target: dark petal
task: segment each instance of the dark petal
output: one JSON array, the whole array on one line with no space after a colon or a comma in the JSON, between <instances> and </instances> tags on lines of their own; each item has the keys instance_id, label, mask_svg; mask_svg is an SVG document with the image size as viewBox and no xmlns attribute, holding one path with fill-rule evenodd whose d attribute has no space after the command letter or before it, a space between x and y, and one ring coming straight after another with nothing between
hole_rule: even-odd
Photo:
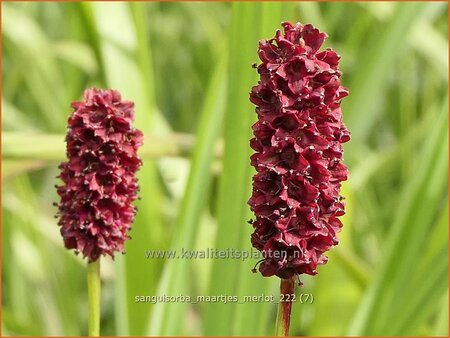
<instances>
[{"instance_id":1,"label":"dark petal","mask_svg":"<svg viewBox=\"0 0 450 338\"><path fill-rule=\"evenodd\" d=\"M317 52L323 43L323 42L327 36L325 33L322 33L317 29L313 26L309 24L308 24L303 27L302 37L304 40L307 47L309 47L309 53L313 54Z\"/></svg>"},{"instance_id":2,"label":"dark petal","mask_svg":"<svg viewBox=\"0 0 450 338\"><path fill-rule=\"evenodd\" d=\"M336 52L328 48L324 51L319 53L316 55L317 59L318 59L327 63L328 63L331 68L336 70L338 66L340 57Z\"/></svg>"},{"instance_id":3,"label":"dark petal","mask_svg":"<svg viewBox=\"0 0 450 338\"><path fill-rule=\"evenodd\" d=\"M261 60L261 61L265 62L276 63L280 60L280 51L278 47L274 45L269 41L260 41L260 44L258 54Z\"/></svg>"},{"instance_id":4,"label":"dark petal","mask_svg":"<svg viewBox=\"0 0 450 338\"><path fill-rule=\"evenodd\" d=\"M262 262L259 267L259 270L263 276L268 277L275 275L278 271L280 266L278 262L275 260L270 259Z\"/></svg>"}]
</instances>

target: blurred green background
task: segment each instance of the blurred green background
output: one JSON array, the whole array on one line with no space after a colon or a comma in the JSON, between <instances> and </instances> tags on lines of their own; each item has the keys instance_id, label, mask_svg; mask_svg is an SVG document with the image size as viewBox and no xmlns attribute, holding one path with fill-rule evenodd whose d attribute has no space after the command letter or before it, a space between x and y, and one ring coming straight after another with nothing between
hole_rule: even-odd
<instances>
[{"instance_id":1,"label":"blurred green background","mask_svg":"<svg viewBox=\"0 0 450 338\"><path fill-rule=\"evenodd\" d=\"M2 3L2 335L87 335L87 301L85 261L63 248L52 203L58 200L55 191L57 164L65 158L64 135L71 102L80 99L84 88L94 86L115 88L136 104L137 126L146 133L145 145L140 152L145 164L140 172L141 196L137 218L124 256L102 260L102 335L272 335L277 305L268 302L237 304L135 303L135 295L243 295L277 294L279 280L250 273L256 260L145 260L144 250L178 248L195 249L218 248L249 249L251 228L246 222L252 216L246 203L250 195L253 170L249 165L251 126L257 116L247 98L251 86L257 83L257 75L251 64L258 61L256 52L258 40L272 37L282 21L311 23L329 34L326 44L341 53L342 82L351 92L343 104L344 120L353 135L344 150L351 177L342 190L348 203L340 245L329 253L330 260L315 277L302 277L305 286L297 292L313 294L313 304L294 304L291 329L292 335L448 335L448 96L447 2L382 3L199 3Z\"/></svg>"}]
</instances>

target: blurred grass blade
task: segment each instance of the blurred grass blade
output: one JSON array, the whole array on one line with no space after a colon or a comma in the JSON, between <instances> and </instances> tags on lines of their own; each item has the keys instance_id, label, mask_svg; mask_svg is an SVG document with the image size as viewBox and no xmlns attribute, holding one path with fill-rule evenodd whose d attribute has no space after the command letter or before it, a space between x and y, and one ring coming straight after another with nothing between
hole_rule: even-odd
<instances>
[{"instance_id":1,"label":"blurred grass blade","mask_svg":"<svg viewBox=\"0 0 450 338\"><path fill-rule=\"evenodd\" d=\"M364 49L364 54L358 56L360 64L365 66L357 70L349 85L351 92L351 97L343 103L343 111L349 112L346 115L346 121L352 133L352 141L347 148L351 149L358 143L365 139L374 122L381 112L380 103L374 101L382 95L384 85L387 79L387 74L391 73L393 62L400 50L397 46L401 45L401 41L407 36L411 25L415 18L419 16L425 4L420 2L413 3L396 3L396 10L389 22L384 25L383 32L377 30L373 31L367 43L368 48ZM360 114L363 110L366 114Z\"/></svg>"},{"instance_id":2,"label":"blurred grass blade","mask_svg":"<svg viewBox=\"0 0 450 338\"><path fill-rule=\"evenodd\" d=\"M416 50L424 56L436 70L436 74L441 75L446 81L448 76L448 39L439 33L427 23L422 22L415 25L412 31L409 39L411 44L416 48Z\"/></svg>"},{"instance_id":3,"label":"blurred grass blade","mask_svg":"<svg viewBox=\"0 0 450 338\"><path fill-rule=\"evenodd\" d=\"M88 41L93 50L99 70L99 78L100 86L106 86L106 73L105 66L102 55L100 38L98 30L96 26L95 18L93 12L91 4L80 2L77 3L81 19L84 25L84 27Z\"/></svg>"},{"instance_id":4,"label":"blurred grass blade","mask_svg":"<svg viewBox=\"0 0 450 338\"><path fill-rule=\"evenodd\" d=\"M40 169L47 166L46 162L39 160L15 160L3 159L1 165L1 177L2 181L5 180L10 180L14 176L22 174L35 170Z\"/></svg>"},{"instance_id":5,"label":"blurred grass blade","mask_svg":"<svg viewBox=\"0 0 450 338\"><path fill-rule=\"evenodd\" d=\"M41 115L45 120L46 124L54 131L63 129L65 125L66 114L64 112L68 110L68 103L67 94L64 87L59 84L63 83L62 76L51 52L51 46L40 26L36 22L33 18L27 15L24 11L20 11L10 4L2 4L2 34L7 42L6 47L15 53L14 62L21 64L21 70L24 74L24 81L35 102L39 108ZM41 56L36 59L36 55Z\"/></svg>"},{"instance_id":6,"label":"blurred grass blade","mask_svg":"<svg viewBox=\"0 0 450 338\"><path fill-rule=\"evenodd\" d=\"M12 159L26 159L28 160L33 159L59 161L65 158L65 150L64 135L60 134L36 134L21 132L2 132L2 157Z\"/></svg>"},{"instance_id":7,"label":"blurred grass blade","mask_svg":"<svg viewBox=\"0 0 450 338\"><path fill-rule=\"evenodd\" d=\"M313 25L323 32L329 32L326 22L323 17L320 9L320 5L318 2L308 1L304 1L306 2L299 3L298 6L301 17L301 20L303 24L309 23L313 23Z\"/></svg>"},{"instance_id":8,"label":"blurred grass blade","mask_svg":"<svg viewBox=\"0 0 450 338\"><path fill-rule=\"evenodd\" d=\"M33 124L28 115L21 111L19 109L2 97L1 101L2 121L2 130L8 130L34 132L36 131L36 126Z\"/></svg>"},{"instance_id":9,"label":"blurred grass blade","mask_svg":"<svg viewBox=\"0 0 450 338\"><path fill-rule=\"evenodd\" d=\"M9 224L9 229L12 252L8 252L14 263L14 271L11 275L14 290L17 286L17 300L20 304L23 319L28 318L30 325L43 329L44 335L55 335L59 332L65 332L69 335L79 335L83 333L77 307L71 306L72 300L68 295L74 292L84 281L83 269L74 255L63 247L60 237L56 243L48 238L52 235L48 230L56 225L44 219L40 213L41 207L28 177L23 174L10 182L14 192L4 192L3 199L6 209L10 211L14 222ZM30 293L25 280L32 281L39 291ZM43 320L43 314L54 318L53 322L47 322ZM64 277L71 277L64 283L59 283Z\"/></svg>"},{"instance_id":10,"label":"blurred grass blade","mask_svg":"<svg viewBox=\"0 0 450 338\"><path fill-rule=\"evenodd\" d=\"M405 224L402 229L407 229L408 235L403 235L401 240L403 244L398 244L396 259L403 257L402 261L389 271L389 283L395 296L389 299L388 293L384 292L385 302L377 302L382 306L379 311L387 315L378 317L370 322L378 333L384 332L389 333L387 327L393 315L399 312L398 308L407 309L411 308L412 299L416 300L422 297L422 301L419 306L422 312L426 310L433 301L434 297L440 297L444 291L443 287L447 284L444 279L433 280L433 276L445 274L448 263L448 259L439 259L438 263L430 262L422 274L418 270L421 264L417 264L418 257L425 258L423 246L427 243L433 224L433 220L440 216L437 212L446 194L448 165L447 157L448 151L448 129L437 130L439 146L435 148L430 159L428 173L425 181L421 182L420 190L416 191L411 209L407 213L406 218L402 219ZM447 101L445 101L438 122L447 125ZM426 287L421 279L424 274L429 276L429 292L425 292ZM403 311L402 315L397 317L397 324L401 322L407 311ZM440 246L441 250L438 257L447 251L446 247ZM417 314L414 321L418 324L421 317ZM396 301L395 297L403 298L403 303ZM447 219L447 211L440 219ZM414 284L414 276L421 276ZM408 236L412 237L410 241L403 242ZM422 158L426 161L427 154L423 154ZM445 223L440 222L440 226L445 228ZM392 329L397 325L391 325Z\"/></svg>"},{"instance_id":11,"label":"blurred grass blade","mask_svg":"<svg viewBox=\"0 0 450 338\"><path fill-rule=\"evenodd\" d=\"M389 326L385 321L382 327L385 334L400 335L409 335L416 331L433 309L440 298L448 287L448 218L448 204L442 211L427 240L427 244L421 246L419 257L416 258L417 273L409 278L407 282L403 280L396 283L402 288L395 293L399 300L392 304L389 309L390 313L402 313L394 323L389 322ZM445 159L445 154L442 154L440 158ZM407 274L400 269L399 273ZM445 165L440 165L439 167L445 167Z\"/></svg>"},{"instance_id":12,"label":"blurred grass blade","mask_svg":"<svg viewBox=\"0 0 450 338\"><path fill-rule=\"evenodd\" d=\"M395 299L396 292L401 292L404 288L404 284L414 271L417 259L421 254L421 245L430 226L436 209L434 207L442 199L445 188L446 163L443 159L447 151L447 99L436 122L436 126L423 148L420 156L421 166L405 187L401 199L402 203L397 210L397 215L394 221L389 238L385 245L384 253L380 258L378 269L374 273L374 279L356 314L349 332L350 335L371 334L379 334L393 315L389 310L389 306ZM427 268L430 274L434 271L439 271L440 267L435 265ZM396 320L401 320L401 314L396 313ZM436 184L430 185L429 182L441 182Z\"/></svg>"},{"instance_id":13,"label":"blurred grass blade","mask_svg":"<svg viewBox=\"0 0 450 338\"><path fill-rule=\"evenodd\" d=\"M275 305L269 302L245 302L236 306L232 313L232 323L231 332L225 333L242 336L261 335L274 332L274 327L275 319L273 315L275 311ZM271 291L277 290L279 286L279 278L266 278L257 273L255 274L250 271L256 261L250 260L246 260L239 264L238 269L236 289L236 295L242 300L244 296L267 294L273 294ZM265 2L261 4L261 20L259 26L260 34L260 38L269 39L274 35L276 30L281 28L280 23L285 20L283 17L283 7L288 7L293 5L274 2ZM241 237L239 247L245 250L251 250L250 236L253 228L244 221L254 217L246 202L250 195L250 191L245 195L241 195L241 201L245 206L241 217L241 221L233 226L244 228L241 230L235 229L241 232ZM241 105L229 109L236 109L249 106L248 100L247 91L241 90L242 94L234 93L239 96L246 99L246 102L238 103ZM254 73L244 62L238 66L241 68L240 72L250 73L252 78ZM255 120L254 108L251 104L246 113ZM250 148L248 141L242 140L241 148L245 147ZM250 84L246 83L248 90L258 82L256 80ZM250 167L251 172L254 170L250 166L247 158L243 163ZM257 60L257 54L255 50L249 57L252 56ZM256 47L258 38L253 43L247 42ZM249 137L250 130L246 130L245 136ZM246 188L251 181L250 177L248 182L244 183Z\"/></svg>"},{"instance_id":14,"label":"blurred grass blade","mask_svg":"<svg viewBox=\"0 0 450 338\"><path fill-rule=\"evenodd\" d=\"M52 45L53 52L55 56L76 66L82 70L86 73L91 75L97 72L97 65L94 54L93 54L91 49L86 46L86 44L75 41L65 40L60 42L59 42Z\"/></svg>"},{"instance_id":15,"label":"blurred grass blade","mask_svg":"<svg viewBox=\"0 0 450 338\"><path fill-rule=\"evenodd\" d=\"M61 134L52 134L17 132L4 131L2 134L2 154L4 159L29 160L35 159L44 162L64 161L65 157L65 135ZM145 143L139 150L139 156L144 159L149 159L167 156L184 156L189 155L192 151L194 140L192 135L184 134L168 134L162 135L146 134L145 139ZM218 144L214 144L214 153L216 157L221 157L221 149ZM31 144L30 139L33 141Z\"/></svg>"},{"instance_id":16,"label":"blurred grass blade","mask_svg":"<svg viewBox=\"0 0 450 338\"><path fill-rule=\"evenodd\" d=\"M436 321L434 326L433 333L434 336L442 336L447 337L449 334L449 328L448 324L449 314L449 306L448 308L449 300L449 296L448 289L446 293L444 296L441 301L441 306L437 309L438 313Z\"/></svg>"},{"instance_id":17,"label":"blurred grass blade","mask_svg":"<svg viewBox=\"0 0 450 338\"><path fill-rule=\"evenodd\" d=\"M226 108L224 138L225 144L223 170L220 183L217 207L218 219L219 224L215 247L219 250L250 248L250 243L242 247L243 240L249 232L249 227L245 218L248 214L247 201L250 195L251 179L251 168L249 164L250 149L248 143L251 136L251 126L255 116L251 112L255 109L249 104L248 93L250 89L256 82L256 72L251 69L251 64L257 61L256 49L259 38L255 23L259 22L260 12L260 5L236 2L232 4L232 14L230 30L229 55L229 80L227 104ZM223 294L236 295L238 285L241 280L239 275L242 261L217 259L213 263L208 295L219 295ZM227 304L210 302L205 305L204 335L234 335L235 320L240 320L234 316L237 304ZM246 260L249 275L252 262Z\"/></svg>"},{"instance_id":18,"label":"blurred grass blade","mask_svg":"<svg viewBox=\"0 0 450 338\"><path fill-rule=\"evenodd\" d=\"M137 49L137 63L141 71L141 75L143 88L149 107L155 109L156 104L154 83L155 79L152 65L152 61L148 30L146 23L148 11L145 10L149 7L142 4L143 3L130 2L130 8L135 30ZM146 114L147 118L146 123L149 127L154 125L153 120L155 113L151 114Z\"/></svg>"},{"instance_id":19,"label":"blurred grass blade","mask_svg":"<svg viewBox=\"0 0 450 338\"><path fill-rule=\"evenodd\" d=\"M222 57L219 61L213 74L202 109L196 143L187 187L179 211L177 222L177 229L170 249L180 252L183 248L187 250L193 250L199 225L200 215L206 203L205 199L211 179L211 165L214 155L214 144L219 134L223 116L226 78L226 58ZM152 314L148 329L148 335L176 335L183 334L186 314L186 303L168 303L160 302L155 305ZM191 263L188 259L173 259L166 262L163 274L158 287L158 295L168 295L189 294L189 267Z\"/></svg>"},{"instance_id":20,"label":"blurred grass blade","mask_svg":"<svg viewBox=\"0 0 450 338\"><path fill-rule=\"evenodd\" d=\"M262 11L261 9L261 15L259 29L260 30L259 35L260 35L259 39L254 42L254 46L260 39L269 39L274 35L276 30L281 28L280 24L284 19L282 14L283 10L283 6L277 2L265 2L261 4ZM289 4L284 4L285 6L289 6Z\"/></svg>"},{"instance_id":21,"label":"blurred grass blade","mask_svg":"<svg viewBox=\"0 0 450 338\"><path fill-rule=\"evenodd\" d=\"M152 248L160 249L165 247L165 233L161 214L160 199L161 194L154 163L146 161L138 174L140 185L145 187L140 194L142 200L135 204L139 209L134 224L132 234L133 240L127 242L126 249L127 253L121 261L117 260L116 282L116 323L121 335L144 335L152 303L136 304L133 298L137 295L153 294L156 290L158 275L161 270L161 262L154 262L143 270L141 264L145 264L144 257L145 250ZM137 37L145 36L145 32L137 32L137 30L146 30L138 24L135 25L128 5L124 3L84 3L85 13L92 13L100 39L92 42L101 44L93 49L101 51L102 61L105 67L105 73L108 87L116 88L121 92L124 98L134 101L136 105L136 126L145 133L151 129L152 114L156 111L152 98L152 94L144 91L150 87L144 82L154 80L147 77L152 74L143 73L142 64L148 60L143 60L139 63L135 62L134 55L140 54ZM140 48L149 48L147 44Z\"/></svg>"}]
</instances>

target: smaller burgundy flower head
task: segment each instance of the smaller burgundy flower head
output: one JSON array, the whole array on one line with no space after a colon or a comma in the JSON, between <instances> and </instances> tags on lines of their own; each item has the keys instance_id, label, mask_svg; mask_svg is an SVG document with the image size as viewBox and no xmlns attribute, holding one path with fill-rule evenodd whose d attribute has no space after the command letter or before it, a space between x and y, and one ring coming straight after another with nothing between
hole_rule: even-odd
<instances>
[{"instance_id":1,"label":"smaller burgundy flower head","mask_svg":"<svg viewBox=\"0 0 450 338\"><path fill-rule=\"evenodd\" d=\"M340 105L341 99L348 95L348 90L340 85L339 57L331 48L318 52L327 35L311 25L293 24L287 22L283 24L284 32L278 31L273 39L260 41L258 54L262 62L257 68L260 78L259 83L251 89L250 99L256 106L258 120L253 127L254 138L249 142L255 152L250 159L257 172L253 179L253 191L249 204L256 217L251 223L254 229L251 239L253 246L262 252L264 259L258 268L264 277L275 275L287 279L300 274L316 274L317 265L326 263L327 259L324 253L338 243L337 234L343 225L338 218L344 214L343 198L340 194L341 182L347 179L347 168L342 162L343 149L342 144L350 140L350 135L343 123Z\"/></svg>"},{"instance_id":2,"label":"smaller burgundy flower head","mask_svg":"<svg viewBox=\"0 0 450 338\"><path fill-rule=\"evenodd\" d=\"M123 252L125 240L130 239L128 235L136 210L132 203L137 198L138 186L137 179L135 175L142 163L136 152L143 142L143 133L132 126L134 118L134 102L122 101L119 92L115 90L89 89L84 92L84 101L71 103L74 110L68 120L68 131L66 137L68 160L60 164L61 173L58 177L62 180L63 184L57 187L57 192L61 198L58 211L60 231L67 249L75 249L76 253L80 252L91 262L106 254L114 257L114 251Z\"/></svg>"}]
</instances>

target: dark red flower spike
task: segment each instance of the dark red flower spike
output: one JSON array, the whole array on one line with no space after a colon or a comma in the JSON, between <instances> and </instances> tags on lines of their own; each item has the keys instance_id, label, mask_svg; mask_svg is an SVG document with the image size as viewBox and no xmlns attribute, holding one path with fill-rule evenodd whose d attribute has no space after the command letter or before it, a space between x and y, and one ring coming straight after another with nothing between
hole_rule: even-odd
<instances>
[{"instance_id":1,"label":"dark red flower spike","mask_svg":"<svg viewBox=\"0 0 450 338\"><path fill-rule=\"evenodd\" d=\"M132 203L138 196L138 186L136 174L142 163L136 152L143 142L143 133L132 126L134 118L134 102L122 101L119 92L115 90L89 89L84 92L84 101L71 103L74 110L68 120L68 130L66 138L68 160L60 164L62 185L57 187L57 192L61 198L58 212L60 229L66 248L79 252L91 262L106 254L114 257L114 251L123 252L125 240L130 239L128 235L136 210Z\"/></svg>"},{"instance_id":2,"label":"dark red flower spike","mask_svg":"<svg viewBox=\"0 0 450 338\"><path fill-rule=\"evenodd\" d=\"M257 68L260 78L259 84L252 88L250 99L256 106L258 120L253 127L254 138L249 143L255 151L250 160L257 172L253 179L253 191L249 204L256 217L252 223L254 230L251 239L253 246L262 252L264 257L258 269L265 276L277 275L285 280L301 274L316 274L317 265L327 263L327 257L323 254L338 243L337 234L343 225L338 218L344 214L343 198L340 194L341 182L347 179L347 168L342 162L342 144L350 140L350 133L343 124L340 105L341 99L348 95L348 90L340 85L339 56L331 49L318 52L327 35L311 25L293 24L284 22L284 32L278 31L273 39L260 41L258 54L262 62Z\"/></svg>"}]
</instances>

